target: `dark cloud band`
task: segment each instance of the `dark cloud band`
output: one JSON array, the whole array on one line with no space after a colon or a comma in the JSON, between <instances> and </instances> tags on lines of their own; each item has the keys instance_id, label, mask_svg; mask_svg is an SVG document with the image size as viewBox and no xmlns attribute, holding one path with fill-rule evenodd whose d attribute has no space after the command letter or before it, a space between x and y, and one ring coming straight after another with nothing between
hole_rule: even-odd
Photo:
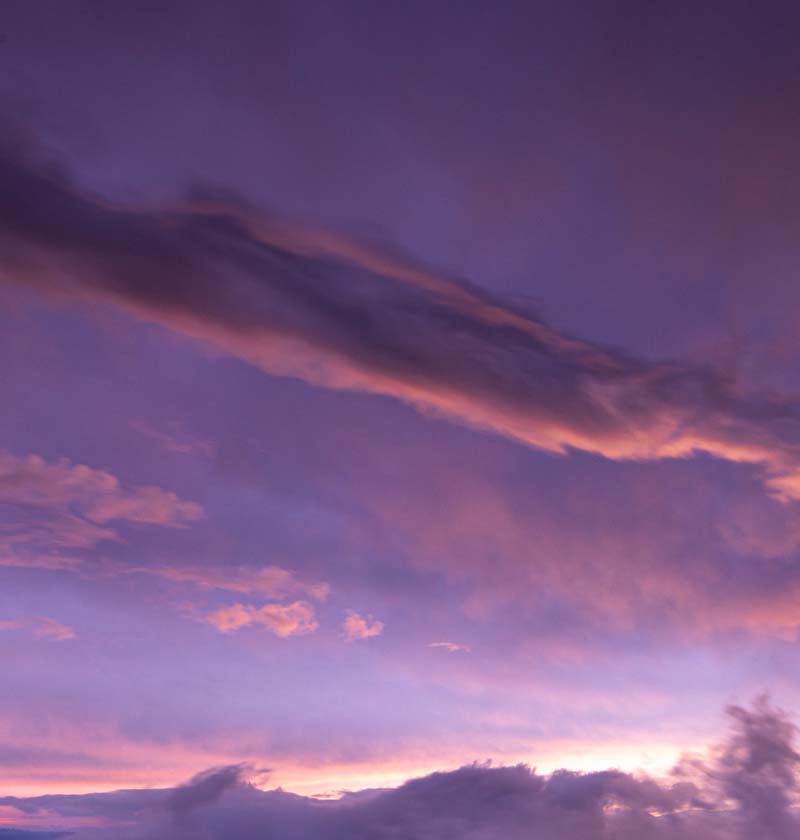
<instances>
[{"instance_id":1,"label":"dark cloud band","mask_svg":"<svg viewBox=\"0 0 800 840\"><path fill-rule=\"evenodd\" d=\"M0 276L5 282L30 284L46 292L113 304L170 329L213 344L274 374L295 376L318 385L389 395L438 415L557 453L574 448L616 459L657 459L689 456L698 452L759 467L772 494L785 500L800 498L800 428L795 400L781 396L743 393L734 381L710 369L679 363L649 363L560 334L527 312L473 288L332 237L296 232L259 217L241 203L196 195L190 203L165 212L114 207L78 190L62 172L21 152L19 142L0 145Z\"/></svg>"}]
</instances>

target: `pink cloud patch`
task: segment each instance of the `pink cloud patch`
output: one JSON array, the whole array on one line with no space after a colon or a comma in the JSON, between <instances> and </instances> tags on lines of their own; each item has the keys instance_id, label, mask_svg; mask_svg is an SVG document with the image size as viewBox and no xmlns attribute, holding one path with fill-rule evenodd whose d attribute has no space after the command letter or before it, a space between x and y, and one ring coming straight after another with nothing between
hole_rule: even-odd
<instances>
[{"instance_id":1,"label":"pink cloud patch","mask_svg":"<svg viewBox=\"0 0 800 840\"><path fill-rule=\"evenodd\" d=\"M351 641L365 639L381 635L384 629L384 623L375 619L371 616L363 617L354 611L348 609L343 626L343 630L346 640Z\"/></svg>"},{"instance_id":2,"label":"pink cloud patch","mask_svg":"<svg viewBox=\"0 0 800 840\"><path fill-rule=\"evenodd\" d=\"M28 632L38 638L53 641L63 641L75 638L73 629L51 618L50 617L26 617L14 620L8 620L0 621L0 631L20 630Z\"/></svg>"},{"instance_id":3,"label":"pink cloud patch","mask_svg":"<svg viewBox=\"0 0 800 840\"><path fill-rule=\"evenodd\" d=\"M259 608L238 603L218 609L206 617L207 622L223 633L232 633L244 627L256 625L263 627L282 638L314 632L318 627L313 607L306 601L296 601L287 605L267 604Z\"/></svg>"}]
</instances>

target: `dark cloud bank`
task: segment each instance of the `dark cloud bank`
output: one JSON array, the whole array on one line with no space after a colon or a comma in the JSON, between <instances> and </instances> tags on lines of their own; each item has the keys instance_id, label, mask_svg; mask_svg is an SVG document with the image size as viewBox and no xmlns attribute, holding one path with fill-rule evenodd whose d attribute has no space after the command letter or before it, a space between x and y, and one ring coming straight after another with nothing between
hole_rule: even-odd
<instances>
[{"instance_id":1,"label":"dark cloud bank","mask_svg":"<svg viewBox=\"0 0 800 840\"><path fill-rule=\"evenodd\" d=\"M433 413L557 453L575 448L616 459L682 458L699 452L756 466L775 497L800 499L800 422L794 398L742 392L735 381L713 370L685 363L650 363L560 334L521 308L491 297L488 293L328 235L293 230L260 216L232 198L197 194L179 207L158 211L113 206L82 191L60 170L42 159L32 141L0 139L0 281L85 301L110 304L184 335L199 339L275 374L296 376L318 385L389 395Z\"/></svg>"},{"instance_id":2,"label":"dark cloud bank","mask_svg":"<svg viewBox=\"0 0 800 840\"><path fill-rule=\"evenodd\" d=\"M727 741L702 758L685 758L665 781L611 770L581 774L561 769L546 777L525 766L501 767L474 765L413 780L396 789L364 791L333 801L319 801L276 790L263 792L247 782L247 767L235 766L209 770L174 790L121 791L114 793L77 796L52 795L28 799L0 798L0 803L33 814L45 809L57 818L93 817L106 822L105 828L81 828L68 835L74 840L195 840L456 840L740 840L795 840L800 834L800 820L796 800L800 769L800 756L795 749L795 726L762 697L750 710L734 706L728 709L732 727ZM33 840L35 833L10 836Z\"/></svg>"}]
</instances>

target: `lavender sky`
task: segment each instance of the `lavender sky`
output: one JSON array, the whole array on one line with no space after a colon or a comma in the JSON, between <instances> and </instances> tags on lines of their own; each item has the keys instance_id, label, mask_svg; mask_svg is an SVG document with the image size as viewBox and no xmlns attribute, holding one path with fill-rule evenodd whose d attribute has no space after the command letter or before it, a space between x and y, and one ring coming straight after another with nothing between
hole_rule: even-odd
<instances>
[{"instance_id":1,"label":"lavender sky","mask_svg":"<svg viewBox=\"0 0 800 840\"><path fill-rule=\"evenodd\" d=\"M800 372L797 357L800 143L800 9L795 2L332 2L4 0L0 23L0 798L0 840L27 836L16 830L59 829L130 838L257 837L265 819L280 838L516 838L515 827L541 821L541 838L730 838L733 801L750 839L796 837L790 801L796 765L788 719L758 696L765 692L790 715L800 708L797 656L800 621ZM710 793L696 780L659 782L686 752L725 742L702 761L728 768L767 741L779 757L751 785L785 794L785 821L759 825L739 782ZM509 813L448 811L454 789L467 798L519 797ZM52 800L53 795L172 787L149 798ZM317 796L402 785L392 793L351 795L319 816ZM608 803L631 812L631 823L604 823ZM589 803L586 823L562 816L577 799ZM194 797L216 815L197 829ZM651 822L690 808L689 822ZM400 813L419 820L394 835ZM728 704L737 730L724 742Z\"/></svg>"}]
</instances>

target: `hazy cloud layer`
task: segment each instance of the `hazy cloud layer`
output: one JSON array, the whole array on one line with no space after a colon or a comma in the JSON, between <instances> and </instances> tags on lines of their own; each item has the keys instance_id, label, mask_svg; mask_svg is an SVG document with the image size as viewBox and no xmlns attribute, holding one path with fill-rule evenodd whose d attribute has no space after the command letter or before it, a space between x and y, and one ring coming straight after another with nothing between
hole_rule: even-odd
<instances>
[{"instance_id":1,"label":"hazy cloud layer","mask_svg":"<svg viewBox=\"0 0 800 840\"><path fill-rule=\"evenodd\" d=\"M324 236L291 233L254 215L249 209L203 195L169 212L117 208L83 193L59 169L20 152L20 142L7 141L0 151L0 277L7 282L31 284L58 294L114 304L182 334L207 341L274 374L296 376L319 385L390 395L429 411L554 452L575 448L617 459L654 459L689 456L697 451L760 467L771 493L782 499L800 499L800 457L796 401L776 395L743 393L735 381L712 370L683 363L648 363L559 334L528 313L480 291ZM97 522L121 515L155 518L159 505L146 494L125 505L100 502L93 510Z\"/></svg>"},{"instance_id":2,"label":"hazy cloud layer","mask_svg":"<svg viewBox=\"0 0 800 840\"><path fill-rule=\"evenodd\" d=\"M317 801L276 790L263 792L245 782L249 769L242 765L212 769L173 790L130 791L90 796L44 796L31 799L5 798L0 804L31 816L46 810L56 818L94 817L107 827L77 829L74 840L105 840L112 837L142 840L179 840L188 836L236 840L275 838L290 840L348 840L387 838L490 840L501 837L513 840L751 840L791 840L800 830L796 799L800 757L794 747L795 729L783 714L774 710L762 698L749 710L737 707L729 709L733 727L729 740L703 758L687 759L673 771L673 779L659 781L614 770L586 773L559 770L545 777L525 766L499 767L478 764L413 780L396 789L365 791L334 801Z\"/></svg>"}]
</instances>

